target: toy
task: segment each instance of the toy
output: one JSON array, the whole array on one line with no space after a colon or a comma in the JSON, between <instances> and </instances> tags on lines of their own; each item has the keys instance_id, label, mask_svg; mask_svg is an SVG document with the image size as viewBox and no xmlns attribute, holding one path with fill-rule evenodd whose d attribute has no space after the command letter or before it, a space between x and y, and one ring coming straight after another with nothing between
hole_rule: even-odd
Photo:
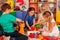
<instances>
[{"instance_id":1,"label":"toy","mask_svg":"<svg viewBox=\"0 0 60 40\"><path fill-rule=\"evenodd\" d=\"M36 32L37 31L41 28L36 28Z\"/></svg>"},{"instance_id":2,"label":"toy","mask_svg":"<svg viewBox=\"0 0 60 40\"><path fill-rule=\"evenodd\" d=\"M24 0L17 0L17 3L19 3L19 5L23 5L24 4Z\"/></svg>"},{"instance_id":3,"label":"toy","mask_svg":"<svg viewBox=\"0 0 60 40\"><path fill-rule=\"evenodd\" d=\"M29 31L26 29L25 32L26 33Z\"/></svg>"},{"instance_id":4,"label":"toy","mask_svg":"<svg viewBox=\"0 0 60 40\"><path fill-rule=\"evenodd\" d=\"M32 33L30 33L29 37L32 38L34 38L34 34Z\"/></svg>"},{"instance_id":5,"label":"toy","mask_svg":"<svg viewBox=\"0 0 60 40\"><path fill-rule=\"evenodd\" d=\"M20 28L19 33L24 34L24 29L25 25L24 22L20 22L20 26L19 24Z\"/></svg>"},{"instance_id":6,"label":"toy","mask_svg":"<svg viewBox=\"0 0 60 40\"><path fill-rule=\"evenodd\" d=\"M40 33L39 35L39 39L43 39L43 37Z\"/></svg>"},{"instance_id":7,"label":"toy","mask_svg":"<svg viewBox=\"0 0 60 40\"><path fill-rule=\"evenodd\" d=\"M55 37L43 36L43 40L59 40L57 39L59 38Z\"/></svg>"},{"instance_id":8,"label":"toy","mask_svg":"<svg viewBox=\"0 0 60 40\"><path fill-rule=\"evenodd\" d=\"M43 40L48 40L48 37L47 36L43 36Z\"/></svg>"},{"instance_id":9,"label":"toy","mask_svg":"<svg viewBox=\"0 0 60 40\"><path fill-rule=\"evenodd\" d=\"M32 28L28 30L30 31L35 31L36 29L36 27L30 27Z\"/></svg>"},{"instance_id":10,"label":"toy","mask_svg":"<svg viewBox=\"0 0 60 40\"><path fill-rule=\"evenodd\" d=\"M3 36L0 36L0 40L4 40Z\"/></svg>"},{"instance_id":11,"label":"toy","mask_svg":"<svg viewBox=\"0 0 60 40\"><path fill-rule=\"evenodd\" d=\"M58 40L58 38L56 37L54 37L53 40Z\"/></svg>"},{"instance_id":12,"label":"toy","mask_svg":"<svg viewBox=\"0 0 60 40\"><path fill-rule=\"evenodd\" d=\"M7 0L6 4L7 2L11 7L11 12L15 11L14 10L13 7L14 9L14 0Z\"/></svg>"},{"instance_id":13,"label":"toy","mask_svg":"<svg viewBox=\"0 0 60 40\"><path fill-rule=\"evenodd\" d=\"M52 38L48 37L47 36L47 40L52 40Z\"/></svg>"},{"instance_id":14,"label":"toy","mask_svg":"<svg viewBox=\"0 0 60 40\"><path fill-rule=\"evenodd\" d=\"M40 24L36 24L36 28L41 28L41 25Z\"/></svg>"},{"instance_id":15,"label":"toy","mask_svg":"<svg viewBox=\"0 0 60 40\"><path fill-rule=\"evenodd\" d=\"M36 38L39 38L39 33L36 33Z\"/></svg>"}]
</instances>

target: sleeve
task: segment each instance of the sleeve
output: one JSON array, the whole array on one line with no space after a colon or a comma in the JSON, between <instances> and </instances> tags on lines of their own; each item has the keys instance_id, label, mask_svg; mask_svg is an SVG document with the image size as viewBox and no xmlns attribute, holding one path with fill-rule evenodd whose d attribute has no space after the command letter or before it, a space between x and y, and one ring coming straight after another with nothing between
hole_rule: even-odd
<instances>
[{"instance_id":1,"label":"sleeve","mask_svg":"<svg viewBox=\"0 0 60 40\"><path fill-rule=\"evenodd\" d=\"M35 18L35 14L34 13L33 18Z\"/></svg>"},{"instance_id":2,"label":"sleeve","mask_svg":"<svg viewBox=\"0 0 60 40\"><path fill-rule=\"evenodd\" d=\"M12 15L10 15L10 21L15 22L16 22L16 17L15 17Z\"/></svg>"},{"instance_id":3,"label":"sleeve","mask_svg":"<svg viewBox=\"0 0 60 40\"><path fill-rule=\"evenodd\" d=\"M28 15L26 18L26 21L28 21Z\"/></svg>"}]
</instances>

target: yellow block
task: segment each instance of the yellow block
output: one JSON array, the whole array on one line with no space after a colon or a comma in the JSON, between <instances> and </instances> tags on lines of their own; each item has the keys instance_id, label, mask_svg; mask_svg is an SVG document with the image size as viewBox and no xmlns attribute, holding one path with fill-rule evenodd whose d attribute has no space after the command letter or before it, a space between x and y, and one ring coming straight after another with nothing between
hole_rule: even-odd
<instances>
[{"instance_id":1,"label":"yellow block","mask_svg":"<svg viewBox=\"0 0 60 40\"><path fill-rule=\"evenodd\" d=\"M56 14L56 22L59 23L60 23L60 11L57 11Z\"/></svg>"},{"instance_id":2,"label":"yellow block","mask_svg":"<svg viewBox=\"0 0 60 40\"><path fill-rule=\"evenodd\" d=\"M25 24L24 23L20 23L20 28L19 33L24 34L24 30Z\"/></svg>"},{"instance_id":3,"label":"yellow block","mask_svg":"<svg viewBox=\"0 0 60 40\"><path fill-rule=\"evenodd\" d=\"M14 9L14 0L7 0L6 4L7 2L11 7L11 12L15 11L14 10L13 7Z\"/></svg>"},{"instance_id":4,"label":"yellow block","mask_svg":"<svg viewBox=\"0 0 60 40\"><path fill-rule=\"evenodd\" d=\"M43 36L39 34L39 38L42 39L43 39Z\"/></svg>"}]
</instances>

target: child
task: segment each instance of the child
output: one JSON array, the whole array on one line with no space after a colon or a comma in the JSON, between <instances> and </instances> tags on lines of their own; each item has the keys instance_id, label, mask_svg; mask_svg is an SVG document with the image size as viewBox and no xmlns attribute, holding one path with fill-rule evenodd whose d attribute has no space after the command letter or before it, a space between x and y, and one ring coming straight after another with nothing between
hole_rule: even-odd
<instances>
[{"instance_id":1,"label":"child","mask_svg":"<svg viewBox=\"0 0 60 40\"><path fill-rule=\"evenodd\" d=\"M45 11L42 15L44 19L44 22L47 23L43 25L43 29L41 29L39 30L43 32L41 33L45 36L53 36L58 37L59 33L59 31L55 21L53 17L52 18L52 13L48 12L50 11ZM42 22L42 24L43 24L43 23Z\"/></svg>"},{"instance_id":2,"label":"child","mask_svg":"<svg viewBox=\"0 0 60 40\"><path fill-rule=\"evenodd\" d=\"M33 25L34 27L35 21L35 17L34 12L35 14L35 9L32 7L31 6L28 10L28 14L26 18L26 25L30 30Z\"/></svg>"},{"instance_id":3,"label":"child","mask_svg":"<svg viewBox=\"0 0 60 40\"><path fill-rule=\"evenodd\" d=\"M1 17L2 13L1 9L2 3L0 3L0 15Z\"/></svg>"},{"instance_id":4,"label":"child","mask_svg":"<svg viewBox=\"0 0 60 40\"><path fill-rule=\"evenodd\" d=\"M11 8L10 5L9 5L6 3L2 5L1 9L3 13L0 18L0 23L3 28L4 32L4 35L7 36L16 37L17 39L17 40L21 40L20 39L23 40L28 40L28 37L19 33L16 31L15 30L14 26L13 28L13 23L17 21L20 22L24 22L20 19L16 18L10 14L9 13ZM18 39L18 38L19 38L19 39Z\"/></svg>"},{"instance_id":5,"label":"child","mask_svg":"<svg viewBox=\"0 0 60 40\"><path fill-rule=\"evenodd\" d=\"M3 34L3 29L0 23L0 36L4 35ZM2 14L1 8L2 4L0 1L0 17Z\"/></svg>"}]
</instances>

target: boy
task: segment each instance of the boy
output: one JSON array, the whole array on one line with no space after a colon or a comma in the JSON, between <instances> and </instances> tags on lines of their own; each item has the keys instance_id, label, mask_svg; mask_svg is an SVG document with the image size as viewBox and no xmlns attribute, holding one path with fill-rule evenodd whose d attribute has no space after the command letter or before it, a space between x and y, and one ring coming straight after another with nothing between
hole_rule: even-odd
<instances>
[{"instance_id":1,"label":"boy","mask_svg":"<svg viewBox=\"0 0 60 40\"><path fill-rule=\"evenodd\" d=\"M1 8L2 4L0 1L0 17L2 14Z\"/></svg>"},{"instance_id":2,"label":"boy","mask_svg":"<svg viewBox=\"0 0 60 40\"><path fill-rule=\"evenodd\" d=\"M3 29L0 23L0 36L4 35L3 34ZM0 2L0 17L2 14L1 7L3 3Z\"/></svg>"},{"instance_id":3,"label":"boy","mask_svg":"<svg viewBox=\"0 0 60 40\"><path fill-rule=\"evenodd\" d=\"M32 27L35 25L35 17L34 12L35 14L35 9L32 7L31 6L28 10L28 14L26 18L26 25L30 30L31 28Z\"/></svg>"},{"instance_id":4,"label":"boy","mask_svg":"<svg viewBox=\"0 0 60 40\"><path fill-rule=\"evenodd\" d=\"M15 32L15 28L13 26L13 22L19 21L17 22L24 22L20 19L16 18L13 16L9 14L11 8L10 5L9 5L6 3L2 5L1 9L3 13L0 18L0 23L3 28L4 32L4 35L7 36L16 37L17 39L18 40L28 40L28 37L19 33L16 31Z\"/></svg>"}]
</instances>

